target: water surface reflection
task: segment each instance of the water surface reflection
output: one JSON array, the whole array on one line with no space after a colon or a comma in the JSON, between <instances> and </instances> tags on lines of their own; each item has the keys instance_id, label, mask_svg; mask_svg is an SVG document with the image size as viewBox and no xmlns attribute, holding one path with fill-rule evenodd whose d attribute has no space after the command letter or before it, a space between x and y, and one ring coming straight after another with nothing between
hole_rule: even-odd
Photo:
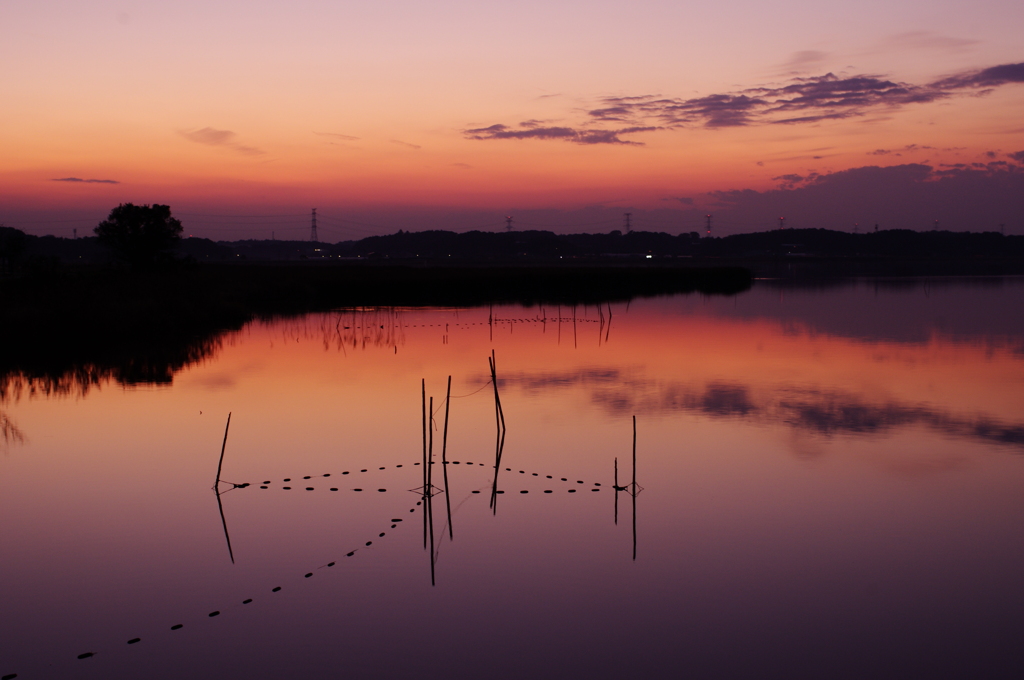
<instances>
[{"instance_id":1,"label":"water surface reflection","mask_svg":"<svg viewBox=\"0 0 1024 680\"><path fill-rule=\"evenodd\" d=\"M976 285L887 286L868 281L838 288L804 290L763 284L736 298L672 297L585 308L361 309L264 322L146 359L91 361L49 369L7 361L0 404L8 450L0 459L0 672L21 678L356 677L678 677L681 668L694 677L993 677L1024 670L1020 528L1024 474L1024 330L1019 315L1024 285L1007 280ZM228 412L232 413L216 502L210 498ZM638 477L632 479L633 415Z\"/></svg>"}]
</instances>

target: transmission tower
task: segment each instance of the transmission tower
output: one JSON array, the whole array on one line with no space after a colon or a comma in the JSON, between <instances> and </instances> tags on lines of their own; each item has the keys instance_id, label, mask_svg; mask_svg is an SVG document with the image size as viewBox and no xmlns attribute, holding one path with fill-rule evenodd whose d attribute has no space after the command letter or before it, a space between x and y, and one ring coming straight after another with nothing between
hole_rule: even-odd
<instances>
[{"instance_id":1,"label":"transmission tower","mask_svg":"<svg viewBox=\"0 0 1024 680\"><path fill-rule=\"evenodd\" d=\"M707 213L705 217L706 219L706 233L707 237L710 237L712 228L712 215Z\"/></svg>"},{"instance_id":2,"label":"transmission tower","mask_svg":"<svg viewBox=\"0 0 1024 680\"><path fill-rule=\"evenodd\" d=\"M311 227L311 238L310 236L312 242L319 242L317 230L317 223L316 208L312 208Z\"/></svg>"},{"instance_id":3,"label":"transmission tower","mask_svg":"<svg viewBox=\"0 0 1024 680\"><path fill-rule=\"evenodd\" d=\"M510 233L513 229L513 216L506 216L506 230Z\"/></svg>"},{"instance_id":4,"label":"transmission tower","mask_svg":"<svg viewBox=\"0 0 1024 680\"><path fill-rule=\"evenodd\" d=\"M778 219L779 219L779 229L782 230L784 229L785 218L780 216Z\"/></svg>"},{"instance_id":5,"label":"transmission tower","mask_svg":"<svg viewBox=\"0 0 1024 680\"><path fill-rule=\"evenodd\" d=\"M624 213L625 223L625 230L627 233L631 232L631 217L632 213L628 212Z\"/></svg>"}]
</instances>

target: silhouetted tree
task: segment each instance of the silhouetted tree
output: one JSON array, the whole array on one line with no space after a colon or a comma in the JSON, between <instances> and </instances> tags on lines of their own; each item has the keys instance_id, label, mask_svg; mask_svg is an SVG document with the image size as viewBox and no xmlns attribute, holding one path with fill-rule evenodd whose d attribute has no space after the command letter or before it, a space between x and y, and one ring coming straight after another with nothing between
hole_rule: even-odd
<instances>
[{"instance_id":1,"label":"silhouetted tree","mask_svg":"<svg viewBox=\"0 0 1024 680\"><path fill-rule=\"evenodd\" d=\"M180 221L172 217L170 206L157 204L137 206L131 203L125 203L118 206L111 211L107 219L95 228L99 243L112 249L118 258L133 265L141 265L150 264L166 256L167 252L181 240L182 226Z\"/></svg>"},{"instance_id":2,"label":"silhouetted tree","mask_svg":"<svg viewBox=\"0 0 1024 680\"><path fill-rule=\"evenodd\" d=\"M14 265L20 257L26 247L28 239L27 235L20 230L0 225L0 273L8 272L12 270Z\"/></svg>"}]
</instances>

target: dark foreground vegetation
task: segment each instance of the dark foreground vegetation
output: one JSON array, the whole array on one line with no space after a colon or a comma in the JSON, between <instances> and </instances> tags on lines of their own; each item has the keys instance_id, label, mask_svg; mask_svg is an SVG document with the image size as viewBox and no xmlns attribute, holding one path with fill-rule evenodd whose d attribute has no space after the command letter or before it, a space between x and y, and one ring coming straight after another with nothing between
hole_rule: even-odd
<instances>
[{"instance_id":1,"label":"dark foreground vegetation","mask_svg":"<svg viewBox=\"0 0 1024 680\"><path fill-rule=\"evenodd\" d=\"M68 267L16 274L0 280L0 314L5 328L0 337L0 400L5 390L3 376L21 376L23 388L65 392L112 378L123 384L167 382L183 366L201 358L213 348L221 331L237 329L254 318L266 318L347 307L476 306L492 303L557 304L568 305L627 300L635 297L677 293L733 294L749 288L752 279L746 270L731 268L708 269L660 266L407 266L382 263L307 263L287 264L168 265L143 269L104 267ZM8 380L7 392L17 387Z\"/></svg>"}]
</instances>

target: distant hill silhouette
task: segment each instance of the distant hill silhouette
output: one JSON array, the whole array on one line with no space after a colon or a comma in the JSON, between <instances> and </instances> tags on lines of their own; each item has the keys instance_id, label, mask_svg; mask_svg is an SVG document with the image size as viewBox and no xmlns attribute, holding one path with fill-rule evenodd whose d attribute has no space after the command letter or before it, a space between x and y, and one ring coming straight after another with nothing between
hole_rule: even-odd
<instances>
[{"instance_id":1,"label":"distant hill silhouette","mask_svg":"<svg viewBox=\"0 0 1024 680\"><path fill-rule=\"evenodd\" d=\"M935 259L957 262L985 259L1024 262L1024 236L987 232L917 231L901 229L853 233L823 229L785 229L707 238L695 232L676 234L639 231L584 234L556 234L550 231L470 232L459 233L439 230L397 233L335 243L270 240L215 241L199 238L183 238L176 251L179 258L201 263L253 261L274 262L311 260L370 259L495 262L538 262L576 259L667 258L832 258ZM70 239L26 235L18 256L22 262L49 263L103 263L109 256L93 238Z\"/></svg>"}]
</instances>

